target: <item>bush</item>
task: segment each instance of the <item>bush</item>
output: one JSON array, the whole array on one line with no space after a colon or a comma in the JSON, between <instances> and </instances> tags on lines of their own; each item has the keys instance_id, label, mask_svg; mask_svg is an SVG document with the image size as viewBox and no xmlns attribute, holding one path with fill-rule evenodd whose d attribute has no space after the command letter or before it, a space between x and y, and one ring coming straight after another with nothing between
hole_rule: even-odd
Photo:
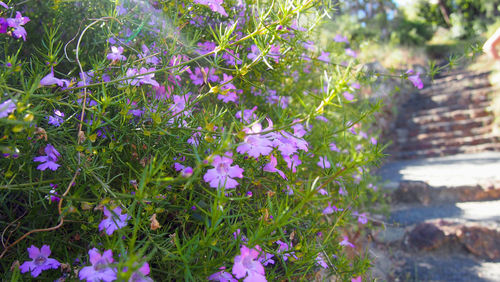
<instances>
[{"instance_id":1,"label":"bush","mask_svg":"<svg viewBox=\"0 0 500 282\"><path fill-rule=\"evenodd\" d=\"M57 278L119 280L221 280L221 276L275 281L285 279L310 280L321 268L342 280L364 275L369 266L368 258L353 247L355 236L381 196L370 173L371 167L380 161L382 148L368 125L374 122L372 114L380 106L357 97L358 79L368 81L352 69L356 61L340 41L330 50L322 50L310 40L319 36L314 29L324 11L312 1L249 1L245 4L227 1L161 1L153 3L130 0L119 5L112 1L65 2L61 1L31 1L2 10L2 17L12 19L20 11L23 24L10 25L0 40L6 51L2 56L0 121L1 127L1 217L6 247L0 256L3 270L12 266L13 272L3 271L3 280L20 280L20 271L45 280ZM27 30L25 42L18 34L24 26Z\"/></svg>"}]
</instances>

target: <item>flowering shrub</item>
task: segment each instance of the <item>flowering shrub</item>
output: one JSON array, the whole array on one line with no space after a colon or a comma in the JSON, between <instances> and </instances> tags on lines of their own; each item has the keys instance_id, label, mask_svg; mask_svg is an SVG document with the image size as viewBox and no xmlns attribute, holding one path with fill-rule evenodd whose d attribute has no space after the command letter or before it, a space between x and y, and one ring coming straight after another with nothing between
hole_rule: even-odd
<instances>
[{"instance_id":1,"label":"flowering shrub","mask_svg":"<svg viewBox=\"0 0 500 282\"><path fill-rule=\"evenodd\" d=\"M33 259L4 274L4 279L16 279L20 272L45 279L68 278L86 280L170 281L183 280L246 281L309 280L319 271L343 279L360 278L370 265L351 235L366 223L375 201L381 200L369 170L383 157L375 134L367 126L379 104L372 104L358 96L359 81L367 81L354 67L357 63L355 47L341 34L327 46L314 43L320 35L314 30L328 10L314 1L150 1L128 0L124 1L88 1L93 3L42 1L46 5L35 9L27 1L18 6L8 2L0 13L7 23L2 41L9 51L2 59L0 110L1 138L1 219L4 224L5 247L0 255L4 270L17 260ZM87 10L93 17L78 19L82 24L75 28L73 18L68 16L72 10ZM43 38L39 40L40 26L31 20L44 25ZM24 250L31 245L44 245L40 250L32 246L27 254ZM54 14L69 22L54 22ZM64 28L78 33L68 36Z\"/></svg>"}]
</instances>

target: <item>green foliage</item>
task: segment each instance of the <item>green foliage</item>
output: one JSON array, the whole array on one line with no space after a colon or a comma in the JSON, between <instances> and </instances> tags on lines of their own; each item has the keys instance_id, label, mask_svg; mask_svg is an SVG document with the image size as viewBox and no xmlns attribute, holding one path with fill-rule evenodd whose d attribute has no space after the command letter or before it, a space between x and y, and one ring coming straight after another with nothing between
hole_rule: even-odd
<instances>
[{"instance_id":1,"label":"green foliage","mask_svg":"<svg viewBox=\"0 0 500 282\"><path fill-rule=\"evenodd\" d=\"M381 161L383 146L374 141L378 133L368 126L375 121L372 114L382 105L361 98L353 84L369 79L355 67L358 61L346 55L343 45L332 43L325 49L306 50L303 42L318 38L317 25L324 12L315 1L250 1L240 8L235 0L223 2L229 19L205 6L188 1L162 1L152 4L146 1L68 1L28 1L22 6L32 21L26 25L28 36L26 43L3 34L0 42L4 47L0 76L1 103L11 99L17 108L0 119L2 157L0 163L0 220L8 236L0 264L7 270L16 259L22 263L29 260L26 248L51 244L52 257L69 265L62 275L59 270L44 271L40 277L52 280L59 278L78 279L76 273L89 264L88 249L113 250L118 279L127 280L146 260L151 265L153 278L158 281L202 281L222 267L230 270L243 245L274 255L275 264L264 267L267 280L310 280L320 269L318 258L323 258L328 265L327 273L344 280L366 274L370 262L359 247L351 252L339 242L363 230L356 213L371 213L383 198L370 171ZM224 173L227 168L213 163L220 156L228 157L244 171L235 188L224 182L215 187L205 178L210 170ZM131 217L126 225L108 236L101 227L104 207L111 210L119 206ZM240 149L254 135L274 141L271 151L254 158ZM42 170L35 158L45 155L49 143L59 151L58 168ZM53 68L55 77L69 80L69 86L40 85ZM106 59L112 46L124 46L125 61ZM277 159L277 168L283 171L285 177L263 168L273 157ZM235 116L256 107L252 121L243 121ZM65 116L57 127L49 121L56 109ZM2 280L14 279L20 274L15 271L2 273ZM200 44L214 43L215 49L200 52ZM322 51L331 52L328 63L318 59ZM291 247L288 253L278 248L278 239ZM318 166L320 156L326 158L331 165L327 167ZM329 204L338 207L339 211L323 214ZM234 91L237 101L224 102ZM152 79L165 88L151 87ZM62 199L58 204L50 200L53 195ZM191 172L178 169L179 165L192 168ZM330 150L334 142L341 150ZM154 56L160 64L148 62ZM149 73L150 81L140 83ZM120 4L129 12L123 13Z\"/></svg>"}]
</instances>

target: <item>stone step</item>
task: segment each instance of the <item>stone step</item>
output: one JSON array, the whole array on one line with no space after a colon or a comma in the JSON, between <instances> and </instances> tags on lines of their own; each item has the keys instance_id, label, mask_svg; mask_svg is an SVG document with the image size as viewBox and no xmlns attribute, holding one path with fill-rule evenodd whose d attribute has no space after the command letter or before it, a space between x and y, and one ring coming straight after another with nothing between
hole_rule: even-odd
<instances>
[{"instance_id":1,"label":"stone step","mask_svg":"<svg viewBox=\"0 0 500 282\"><path fill-rule=\"evenodd\" d=\"M460 81L465 80L470 78L471 79L484 77L488 77L492 73L489 71L470 71L462 69L463 70L457 70L456 72L444 73L443 74L436 77L435 78L432 83L433 85L437 85L453 83L457 81Z\"/></svg>"},{"instance_id":2,"label":"stone step","mask_svg":"<svg viewBox=\"0 0 500 282\"><path fill-rule=\"evenodd\" d=\"M426 205L444 203L466 202L475 201L496 200L500 199L500 179L499 181L474 185L450 186L445 186L433 187L422 181L404 181L400 182L399 186L391 195L391 200L393 204L417 204Z\"/></svg>"},{"instance_id":3,"label":"stone step","mask_svg":"<svg viewBox=\"0 0 500 282\"><path fill-rule=\"evenodd\" d=\"M478 186L485 187L496 186L495 183L500 183L500 152L483 152L472 154L465 154L433 158L429 158L406 160L399 160L386 163L378 169L377 174L385 181L384 188L393 190L397 189L402 181L419 181L424 182L433 187L441 187Z\"/></svg>"},{"instance_id":4,"label":"stone step","mask_svg":"<svg viewBox=\"0 0 500 282\"><path fill-rule=\"evenodd\" d=\"M451 80L445 83L435 82L418 92L422 95L433 95L434 93L438 93L443 92L450 93L454 92L491 86L488 75L481 75L477 76L471 76L461 79Z\"/></svg>"},{"instance_id":5,"label":"stone step","mask_svg":"<svg viewBox=\"0 0 500 282\"><path fill-rule=\"evenodd\" d=\"M460 120L474 119L475 118L489 116L493 114L486 108L476 108L470 109L466 109L459 109L438 114L414 115L409 118L399 118L396 122L396 126L401 127L409 125L417 125L442 122ZM407 115L410 116L410 114Z\"/></svg>"},{"instance_id":6,"label":"stone step","mask_svg":"<svg viewBox=\"0 0 500 282\"><path fill-rule=\"evenodd\" d=\"M461 154L471 154L483 152L500 152L500 144L496 143L492 144L485 144L466 146L455 147L451 148L439 149L429 149L410 151L406 151L388 152L393 158L398 159L416 159L427 158L440 157Z\"/></svg>"},{"instance_id":7,"label":"stone step","mask_svg":"<svg viewBox=\"0 0 500 282\"><path fill-rule=\"evenodd\" d=\"M449 93L441 93L437 92L431 96L427 96L419 94L416 94L406 101L401 107L405 110L402 112L406 113L436 108L438 107L456 105L461 105L464 107L473 104L481 103L490 100L491 87L485 87L472 90L465 90L453 91Z\"/></svg>"},{"instance_id":8,"label":"stone step","mask_svg":"<svg viewBox=\"0 0 500 282\"><path fill-rule=\"evenodd\" d=\"M415 116L408 120L407 119L407 123L414 124L419 124L417 125L423 124L443 122L451 121L472 119L480 117L489 116L493 114L485 108L476 108L474 109L462 109L446 112L438 115L436 114L423 115Z\"/></svg>"},{"instance_id":9,"label":"stone step","mask_svg":"<svg viewBox=\"0 0 500 282\"><path fill-rule=\"evenodd\" d=\"M462 137L475 136L483 135L492 133L493 128L492 124L484 127L474 128L467 130L448 131L431 133L420 133L414 136L408 137L410 136L404 136L396 139L396 144L401 144L413 142L425 142L442 139L446 139Z\"/></svg>"},{"instance_id":10,"label":"stone step","mask_svg":"<svg viewBox=\"0 0 500 282\"><path fill-rule=\"evenodd\" d=\"M397 128L395 130L408 131L407 136L411 137L423 133L434 133L448 131L464 131L471 130L475 128L485 127L491 125L494 120L494 116L487 116L466 120L448 121L432 123L417 125L416 124L404 126L403 128ZM405 134L397 134L400 136Z\"/></svg>"},{"instance_id":11,"label":"stone step","mask_svg":"<svg viewBox=\"0 0 500 282\"><path fill-rule=\"evenodd\" d=\"M447 254L438 254L434 253L430 254L420 254L410 253L406 254L396 253L392 259L397 267L393 272L385 276L380 276L380 281L435 281L468 282L495 282L500 281L500 262L490 262L478 259L470 255L457 253Z\"/></svg>"},{"instance_id":12,"label":"stone step","mask_svg":"<svg viewBox=\"0 0 500 282\"><path fill-rule=\"evenodd\" d=\"M488 109L491 105L491 101L485 101L483 102L470 104L466 105L458 104L446 105L427 109L425 108L418 110L405 112L407 115L406 119L413 117L421 116L434 115L439 115L444 114L448 112L459 110L484 109Z\"/></svg>"},{"instance_id":13,"label":"stone step","mask_svg":"<svg viewBox=\"0 0 500 282\"><path fill-rule=\"evenodd\" d=\"M456 147L477 145L499 143L500 139L499 137L493 134L487 134L483 135L471 136L452 138L448 138L438 139L426 141L421 141L400 143L398 147L399 151L403 151L424 150L429 149L451 149Z\"/></svg>"}]
</instances>

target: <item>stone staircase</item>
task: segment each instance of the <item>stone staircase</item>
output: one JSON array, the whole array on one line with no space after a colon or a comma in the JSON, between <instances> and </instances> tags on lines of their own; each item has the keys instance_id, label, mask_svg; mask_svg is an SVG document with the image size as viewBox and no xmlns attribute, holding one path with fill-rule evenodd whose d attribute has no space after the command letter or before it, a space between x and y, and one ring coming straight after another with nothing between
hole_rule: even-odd
<instances>
[{"instance_id":1,"label":"stone staircase","mask_svg":"<svg viewBox=\"0 0 500 282\"><path fill-rule=\"evenodd\" d=\"M488 78L490 72L471 72L463 70L458 70L444 75L434 80L432 84L422 90L411 95L407 101L400 107L399 114L396 120L394 133L392 137L393 145L389 147L388 152L394 159L406 159L443 156L464 153L471 153L487 151L500 151L500 138L492 133L494 118L492 112L488 110L491 100L492 88Z\"/></svg>"},{"instance_id":2,"label":"stone staircase","mask_svg":"<svg viewBox=\"0 0 500 282\"><path fill-rule=\"evenodd\" d=\"M391 213L389 217L381 217L382 228L371 233L372 242L369 250L374 259L373 278L384 281L500 281L500 146L498 137L492 132L494 118L488 108L493 90L488 80L488 73L459 70L445 75L435 80L432 85L412 95L400 109L401 113L397 119L393 145L388 153L393 155L392 161L381 167L378 173L385 182L384 186L391 201Z\"/></svg>"}]
</instances>

